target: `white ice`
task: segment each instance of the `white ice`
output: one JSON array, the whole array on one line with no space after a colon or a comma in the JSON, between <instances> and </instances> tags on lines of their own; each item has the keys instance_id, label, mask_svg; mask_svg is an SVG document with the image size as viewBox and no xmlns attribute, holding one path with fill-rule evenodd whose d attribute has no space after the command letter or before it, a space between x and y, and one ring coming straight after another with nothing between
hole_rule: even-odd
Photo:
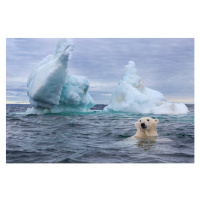
<instances>
[{"instance_id":1,"label":"white ice","mask_svg":"<svg viewBox=\"0 0 200 200\"><path fill-rule=\"evenodd\" d=\"M128 65L125 66L125 70L122 79L118 84L118 86L112 95L109 105L104 108L104 111L109 112L115 111L120 112L144 113L165 114L184 114L189 112L185 104L181 103L167 103L163 94L155 90L145 87L140 76L138 75L135 63L133 61L129 61Z\"/></svg>"},{"instance_id":2,"label":"white ice","mask_svg":"<svg viewBox=\"0 0 200 200\"><path fill-rule=\"evenodd\" d=\"M71 56L74 47L72 41L64 39L58 42L56 51L54 55L49 55L45 58L42 61L39 65L31 74L28 79L27 85L28 89L27 92L29 97L29 101L34 107L27 110L27 114L33 114L56 113L68 111L79 112L86 112L94 105L94 101L88 92L89 84L88 78L81 76L68 75L68 62Z\"/></svg>"}]
</instances>

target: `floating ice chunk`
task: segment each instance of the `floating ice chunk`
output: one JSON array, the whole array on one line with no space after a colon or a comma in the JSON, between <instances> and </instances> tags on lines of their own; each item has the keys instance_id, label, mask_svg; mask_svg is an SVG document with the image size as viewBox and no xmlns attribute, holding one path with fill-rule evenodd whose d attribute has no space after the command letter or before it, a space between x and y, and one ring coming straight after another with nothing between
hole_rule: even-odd
<instances>
[{"instance_id":1,"label":"floating ice chunk","mask_svg":"<svg viewBox=\"0 0 200 200\"><path fill-rule=\"evenodd\" d=\"M34 108L28 109L26 114L35 114L56 113L66 111L79 111L83 112L89 110L94 104L93 100L88 92L89 82L86 77L80 76L70 76L67 71L68 66L68 62L73 50L73 45L71 41L65 39L59 41L54 55L50 55L43 59L39 65L32 73L29 78L27 83L29 100Z\"/></svg>"},{"instance_id":2,"label":"floating ice chunk","mask_svg":"<svg viewBox=\"0 0 200 200\"><path fill-rule=\"evenodd\" d=\"M104 111L120 111L124 112L143 113L167 114L181 114L189 112L187 107L183 104L167 103L163 94L155 90L145 87L140 76L138 75L135 63L131 60L126 67L125 65L125 70L122 79L118 84L118 86L112 95L109 105L104 108Z\"/></svg>"}]
</instances>

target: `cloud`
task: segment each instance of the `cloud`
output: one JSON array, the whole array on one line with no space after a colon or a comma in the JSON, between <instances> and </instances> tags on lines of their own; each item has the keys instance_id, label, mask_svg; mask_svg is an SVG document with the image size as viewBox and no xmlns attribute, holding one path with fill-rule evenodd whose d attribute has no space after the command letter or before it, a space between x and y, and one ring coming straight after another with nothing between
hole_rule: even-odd
<instances>
[{"instance_id":1,"label":"cloud","mask_svg":"<svg viewBox=\"0 0 200 200\"><path fill-rule=\"evenodd\" d=\"M113 82L105 82L98 80L100 81L96 80L98 81L92 80L90 80L90 91L105 91L109 92L112 91L116 88L118 84Z\"/></svg>"}]
</instances>

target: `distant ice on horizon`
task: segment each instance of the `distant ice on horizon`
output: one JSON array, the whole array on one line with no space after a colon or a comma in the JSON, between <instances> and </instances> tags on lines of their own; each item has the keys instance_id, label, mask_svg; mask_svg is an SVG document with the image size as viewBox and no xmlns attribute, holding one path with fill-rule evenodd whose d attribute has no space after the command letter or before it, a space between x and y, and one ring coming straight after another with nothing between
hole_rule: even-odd
<instances>
[{"instance_id":1,"label":"distant ice on horizon","mask_svg":"<svg viewBox=\"0 0 200 200\"><path fill-rule=\"evenodd\" d=\"M165 114L185 114L189 111L185 104L181 103L167 103L163 94L155 90L145 87L140 76L138 75L136 66L133 61L129 61L128 65L126 65L123 75L122 80L119 81L118 86L112 95L109 105L104 108L104 111L109 112L123 112L142 113Z\"/></svg>"}]
</instances>

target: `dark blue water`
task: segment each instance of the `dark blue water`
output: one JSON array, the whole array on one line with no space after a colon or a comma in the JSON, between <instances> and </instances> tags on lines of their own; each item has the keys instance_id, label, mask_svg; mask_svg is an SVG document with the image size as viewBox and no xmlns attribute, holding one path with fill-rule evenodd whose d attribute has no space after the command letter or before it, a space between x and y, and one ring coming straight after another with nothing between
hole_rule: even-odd
<instances>
[{"instance_id":1,"label":"dark blue water","mask_svg":"<svg viewBox=\"0 0 200 200\"><path fill-rule=\"evenodd\" d=\"M35 115L26 115L25 112L30 105L7 105L6 124L6 157L7 163L194 163L194 105L187 105L191 113L184 115L164 115L120 113L105 113L100 110L104 107L99 105L91 113L72 113L43 115L39 116ZM146 116L159 119L159 123L157 126L158 136L156 140L140 140L129 138L137 132L134 123L140 118Z\"/></svg>"}]
</instances>

